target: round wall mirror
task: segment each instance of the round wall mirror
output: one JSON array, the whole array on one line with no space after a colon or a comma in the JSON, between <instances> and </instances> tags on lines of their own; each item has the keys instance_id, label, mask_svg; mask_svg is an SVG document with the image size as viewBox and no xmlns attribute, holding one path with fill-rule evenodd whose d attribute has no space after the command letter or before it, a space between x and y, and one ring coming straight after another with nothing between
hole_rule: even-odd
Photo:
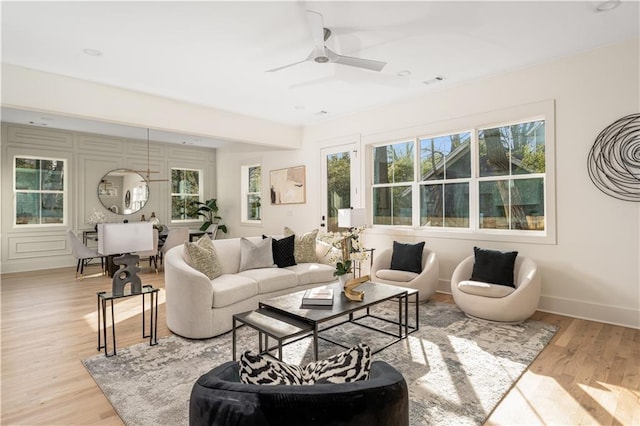
<instances>
[{"instance_id":1,"label":"round wall mirror","mask_svg":"<svg viewBox=\"0 0 640 426\"><path fill-rule=\"evenodd\" d=\"M148 200L149 190L147 182L142 175L135 171L127 169L117 169L109 172L103 176L98 185L98 197L103 206L107 209L116 214L125 215L136 213L144 207Z\"/></svg>"}]
</instances>

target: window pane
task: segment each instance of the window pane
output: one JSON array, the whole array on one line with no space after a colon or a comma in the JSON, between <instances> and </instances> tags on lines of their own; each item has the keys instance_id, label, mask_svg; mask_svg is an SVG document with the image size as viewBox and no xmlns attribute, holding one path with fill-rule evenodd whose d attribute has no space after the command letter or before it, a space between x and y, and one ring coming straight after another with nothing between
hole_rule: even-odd
<instances>
[{"instance_id":1,"label":"window pane","mask_svg":"<svg viewBox=\"0 0 640 426\"><path fill-rule=\"evenodd\" d=\"M378 147L374 148L374 184L409 182L414 180L414 142L403 142L396 144Z\"/></svg>"},{"instance_id":2,"label":"window pane","mask_svg":"<svg viewBox=\"0 0 640 426\"><path fill-rule=\"evenodd\" d=\"M534 122L522 123L515 125L509 126L512 143L512 174L520 174L545 173L545 121L536 121Z\"/></svg>"},{"instance_id":3,"label":"window pane","mask_svg":"<svg viewBox=\"0 0 640 426\"><path fill-rule=\"evenodd\" d=\"M40 224L39 218L40 214L39 208L40 202L40 193L22 193L18 192L16 195L16 205L17 209L16 220L16 225L31 224Z\"/></svg>"},{"instance_id":4,"label":"window pane","mask_svg":"<svg viewBox=\"0 0 640 426\"><path fill-rule=\"evenodd\" d=\"M39 190L39 160L34 159L16 158L15 171L16 176L15 189L20 190Z\"/></svg>"},{"instance_id":5,"label":"window pane","mask_svg":"<svg viewBox=\"0 0 640 426\"><path fill-rule=\"evenodd\" d=\"M503 176L513 174L543 173L545 169L544 149L545 143L544 121L535 121L481 130L479 136L480 176Z\"/></svg>"},{"instance_id":6,"label":"window pane","mask_svg":"<svg viewBox=\"0 0 640 426\"><path fill-rule=\"evenodd\" d=\"M64 191L63 178L63 161L47 160L40 160L41 180L42 178L41 187L42 190L57 191Z\"/></svg>"},{"instance_id":7,"label":"window pane","mask_svg":"<svg viewBox=\"0 0 640 426\"><path fill-rule=\"evenodd\" d=\"M349 151L340 153L332 154L326 156L327 166L327 175L326 179L327 185L327 204L328 210L327 231L332 232L338 231L337 220L338 214L338 210L351 207L351 202L350 198L351 192L351 160Z\"/></svg>"},{"instance_id":8,"label":"window pane","mask_svg":"<svg viewBox=\"0 0 640 426\"><path fill-rule=\"evenodd\" d=\"M533 179L520 179L514 180L511 190L511 199L512 205L511 209L512 221L512 229L533 230L544 230L544 183L542 178L535 178Z\"/></svg>"},{"instance_id":9,"label":"window pane","mask_svg":"<svg viewBox=\"0 0 640 426\"><path fill-rule=\"evenodd\" d=\"M172 195L172 209L171 220L198 219L198 215L189 215L189 207L193 202L199 201L199 196Z\"/></svg>"},{"instance_id":10,"label":"window pane","mask_svg":"<svg viewBox=\"0 0 640 426\"><path fill-rule=\"evenodd\" d=\"M50 224L59 224L63 223L63 194L42 193L41 196L41 223Z\"/></svg>"},{"instance_id":11,"label":"window pane","mask_svg":"<svg viewBox=\"0 0 640 426\"><path fill-rule=\"evenodd\" d=\"M422 185L420 189L421 211L420 226L445 227L469 227L469 187L468 183L456 183L452 184L446 184Z\"/></svg>"},{"instance_id":12,"label":"window pane","mask_svg":"<svg viewBox=\"0 0 640 426\"><path fill-rule=\"evenodd\" d=\"M480 227L492 229L539 230L544 230L544 178L539 178L527 179L505 180L480 183Z\"/></svg>"},{"instance_id":13,"label":"window pane","mask_svg":"<svg viewBox=\"0 0 640 426\"><path fill-rule=\"evenodd\" d=\"M186 170L172 169L172 193L177 194L199 194L199 170Z\"/></svg>"},{"instance_id":14,"label":"window pane","mask_svg":"<svg viewBox=\"0 0 640 426\"><path fill-rule=\"evenodd\" d=\"M481 130L478 134L479 148L479 157L480 177L491 176L501 176L510 174L509 161L510 151L507 139L503 136L502 131L505 127Z\"/></svg>"},{"instance_id":15,"label":"window pane","mask_svg":"<svg viewBox=\"0 0 640 426\"><path fill-rule=\"evenodd\" d=\"M470 157L470 132L456 134L424 139L420 140L420 147L421 181L462 178L468 178L471 176Z\"/></svg>"},{"instance_id":16,"label":"window pane","mask_svg":"<svg viewBox=\"0 0 640 426\"><path fill-rule=\"evenodd\" d=\"M260 200L260 196L255 194L251 194L247 196L247 203L248 209L247 216L247 220L261 220L260 210L261 204Z\"/></svg>"},{"instance_id":17,"label":"window pane","mask_svg":"<svg viewBox=\"0 0 640 426\"><path fill-rule=\"evenodd\" d=\"M412 188L409 186L401 186L397 187L385 187L373 189L373 196L374 224L395 225L411 225L412 217Z\"/></svg>"},{"instance_id":18,"label":"window pane","mask_svg":"<svg viewBox=\"0 0 640 426\"><path fill-rule=\"evenodd\" d=\"M502 180L498 181L479 182L479 203L480 207L479 212L479 224L480 228L495 229L510 229L506 212L509 210L509 180Z\"/></svg>"},{"instance_id":19,"label":"window pane","mask_svg":"<svg viewBox=\"0 0 640 426\"><path fill-rule=\"evenodd\" d=\"M260 192L261 180L261 167L257 167L250 167L248 173L249 180L248 178L249 185L248 192Z\"/></svg>"},{"instance_id":20,"label":"window pane","mask_svg":"<svg viewBox=\"0 0 640 426\"><path fill-rule=\"evenodd\" d=\"M435 184L433 185L422 185L420 188L420 202L421 206L420 221L420 226L428 226L439 227L443 226L443 201L442 197L443 191L443 184Z\"/></svg>"},{"instance_id":21,"label":"window pane","mask_svg":"<svg viewBox=\"0 0 640 426\"><path fill-rule=\"evenodd\" d=\"M444 187L445 206L444 223L444 227L469 228L469 183L455 183L453 184L445 184Z\"/></svg>"}]
</instances>

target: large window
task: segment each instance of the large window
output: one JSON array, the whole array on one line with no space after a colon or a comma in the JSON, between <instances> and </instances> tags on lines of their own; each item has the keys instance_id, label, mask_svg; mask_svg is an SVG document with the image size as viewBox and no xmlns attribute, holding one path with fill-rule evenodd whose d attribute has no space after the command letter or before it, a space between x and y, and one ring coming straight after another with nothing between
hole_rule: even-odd
<instances>
[{"instance_id":1,"label":"large window","mask_svg":"<svg viewBox=\"0 0 640 426\"><path fill-rule=\"evenodd\" d=\"M533 119L498 125L478 127L465 131L418 137L412 140L373 147L373 176L372 189L373 223L380 225L402 225L425 229L484 231L502 232L507 231L546 231L547 215L545 200L547 180L545 142L546 127L544 119Z\"/></svg>"},{"instance_id":2,"label":"large window","mask_svg":"<svg viewBox=\"0 0 640 426\"><path fill-rule=\"evenodd\" d=\"M241 205L242 217L241 221L247 223L260 223L261 219L261 187L262 183L261 178L261 166L257 164L253 165L246 165L241 167L242 200Z\"/></svg>"},{"instance_id":3,"label":"large window","mask_svg":"<svg viewBox=\"0 0 640 426\"><path fill-rule=\"evenodd\" d=\"M65 165L65 160L15 157L14 161L15 225L49 225L54 224L58 225L66 223L65 214L65 183L64 179Z\"/></svg>"},{"instance_id":4,"label":"large window","mask_svg":"<svg viewBox=\"0 0 640 426\"><path fill-rule=\"evenodd\" d=\"M172 168L171 173L171 221L190 220L198 220L198 215L190 215L190 207L192 203L201 200L201 170Z\"/></svg>"}]
</instances>

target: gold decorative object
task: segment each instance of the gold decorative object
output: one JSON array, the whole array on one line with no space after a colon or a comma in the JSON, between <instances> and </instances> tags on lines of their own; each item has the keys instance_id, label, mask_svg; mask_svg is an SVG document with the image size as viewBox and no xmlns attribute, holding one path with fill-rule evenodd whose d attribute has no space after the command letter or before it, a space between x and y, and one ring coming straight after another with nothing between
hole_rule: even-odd
<instances>
[{"instance_id":1,"label":"gold decorative object","mask_svg":"<svg viewBox=\"0 0 640 426\"><path fill-rule=\"evenodd\" d=\"M346 297L350 300L355 301L362 301L364 297L364 291L360 291L354 290L356 287L370 279L369 274L361 277L352 279L347 282L344 287L344 293Z\"/></svg>"}]
</instances>

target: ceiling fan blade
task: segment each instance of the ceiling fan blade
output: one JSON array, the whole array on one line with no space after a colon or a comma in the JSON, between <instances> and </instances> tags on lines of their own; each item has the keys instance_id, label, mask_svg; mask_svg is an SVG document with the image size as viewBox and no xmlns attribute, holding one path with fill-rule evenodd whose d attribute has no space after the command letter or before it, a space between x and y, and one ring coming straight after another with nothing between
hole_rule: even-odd
<instances>
[{"instance_id":1,"label":"ceiling fan blade","mask_svg":"<svg viewBox=\"0 0 640 426\"><path fill-rule=\"evenodd\" d=\"M282 66L265 71L267 72L274 72L294 66L305 62L309 60L309 57L301 61L296 62Z\"/></svg>"},{"instance_id":2,"label":"ceiling fan blade","mask_svg":"<svg viewBox=\"0 0 640 426\"><path fill-rule=\"evenodd\" d=\"M374 71L381 71L387 63L385 62L353 57L340 55L327 48L326 49L330 61L334 63L367 69Z\"/></svg>"},{"instance_id":3,"label":"ceiling fan blade","mask_svg":"<svg viewBox=\"0 0 640 426\"><path fill-rule=\"evenodd\" d=\"M316 49L324 47L325 37L323 20L323 16L319 13L311 10L306 10L307 14L307 18L314 43Z\"/></svg>"}]
</instances>

